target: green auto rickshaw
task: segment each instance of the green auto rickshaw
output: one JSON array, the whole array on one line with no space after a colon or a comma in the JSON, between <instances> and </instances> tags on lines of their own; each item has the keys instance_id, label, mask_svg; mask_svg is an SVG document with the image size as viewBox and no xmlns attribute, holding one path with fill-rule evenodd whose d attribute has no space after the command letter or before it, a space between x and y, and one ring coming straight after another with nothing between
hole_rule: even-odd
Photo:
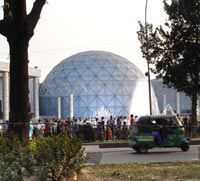
<instances>
[{"instance_id":1,"label":"green auto rickshaw","mask_svg":"<svg viewBox=\"0 0 200 181\"><path fill-rule=\"evenodd\" d=\"M131 147L138 153L145 153L150 149L156 147L161 147L165 148L170 147L178 147L183 151L188 151L190 146L190 140L187 138L185 138L185 130L180 120L176 116L160 115L151 115L149 116L144 116L138 117L134 124L132 125L131 132L131 140L130 147Z\"/></svg>"}]
</instances>

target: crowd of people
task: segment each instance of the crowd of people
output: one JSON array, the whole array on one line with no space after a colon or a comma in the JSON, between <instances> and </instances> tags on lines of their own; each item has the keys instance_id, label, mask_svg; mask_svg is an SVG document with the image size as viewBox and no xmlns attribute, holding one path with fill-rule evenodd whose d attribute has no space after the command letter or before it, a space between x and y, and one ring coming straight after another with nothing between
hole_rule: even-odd
<instances>
[{"instance_id":1,"label":"crowd of people","mask_svg":"<svg viewBox=\"0 0 200 181\"><path fill-rule=\"evenodd\" d=\"M197 130L195 130L195 132L200 133L200 123L198 120L197 122L197 126L196 123L192 121L192 117L191 117L192 115L190 114L188 115L186 115L181 118L182 123L185 128L185 131L186 135L184 136L191 137L189 138L193 137L194 130L196 126Z\"/></svg>"},{"instance_id":2,"label":"crowd of people","mask_svg":"<svg viewBox=\"0 0 200 181\"><path fill-rule=\"evenodd\" d=\"M130 117L122 116L116 117L110 116L109 118L101 117L97 117L93 120L77 118L73 117L72 119L69 118L65 120L57 119L56 118L40 120L40 118L38 121L34 122L30 122L29 136L32 140L34 136L36 131L40 138L47 137L47 136L59 134L63 132L67 132L69 135L74 136L74 135L78 136L80 132L84 125L89 124L92 126L95 132L95 139L100 141L101 140L127 139L130 134L131 124L132 126L137 117L132 114L131 113ZM183 122L182 123L185 128L187 136L191 137L192 128L191 115L187 115L179 119ZM9 121L4 122L6 123L0 124L0 135L5 134L8 130L9 125ZM200 128L200 124L199 126L198 124L198 128ZM200 129L198 130L200 133Z\"/></svg>"},{"instance_id":3,"label":"crowd of people","mask_svg":"<svg viewBox=\"0 0 200 181\"><path fill-rule=\"evenodd\" d=\"M94 128L96 140L103 140L124 139L128 139L128 135L130 130L130 126L134 123L136 116L130 115L130 119L125 116L120 116L116 118L112 117L111 115L109 119L103 118L105 117L97 118L97 116L94 120L82 119L80 118L78 119L74 117L71 119L69 118L65 120L61 120L61 119L58 120L54 118L51 119L38 120L38 123L30 123L30 127L29 134L30 139L33 139L34 135L34 130L37 130L38 134L41 138L62 133L63 132L67 132L70 136L74 136L74 135L78 136L80 132L84 127L84 125L89 124Z\"/></svg>"}]
</instances>

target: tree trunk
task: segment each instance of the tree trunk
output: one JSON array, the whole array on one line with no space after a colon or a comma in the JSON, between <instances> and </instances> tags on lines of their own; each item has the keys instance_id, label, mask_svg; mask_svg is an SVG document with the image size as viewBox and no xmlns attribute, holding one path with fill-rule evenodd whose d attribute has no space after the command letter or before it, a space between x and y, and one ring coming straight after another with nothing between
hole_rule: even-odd
<instances>
[{"instance_id":1,"label":"tree trunk","mask_svg":"<svg viewBox=\"0 0 200 181\"><path fill-rule=\"evenodd\" d=\"M24 38L24 34L20 32L16 32L12 37L13 38L8 39L8 41L10 48L10 73L11 71L10 78L10 121L11 125L10 127L10 131L16 134L20 139L21 140L28 140L29 125L30 117L29 95L28 74L28 41Z\"/></svg>"},{"instance_id":2,"label":"tree trunk","mask_svg":"<svg viewBox=\"0 0 200 181\"><path fill-rule=\"evenodd\" d=\"M9 132L17 135L20 140L24 141L28 140L29 134L29 130L30 112L29 95L28 74L28 45L29 41L34 34L34 30L38 22L43 7L47 0L35 0L32 9L28 15L26 11L26 0L15 1L11 0L4 0L4 19L0 21L0 34L6 37L9 44L10 52L10 113L9 117L10 121Z\"/></svg>"},{"instance_id":3,"label":"tree trunk","mask_svg":"<svg viewBox=\"0 0 200 181\"><path fill-rule=\"evenodd\" d=\"M192 100L191 111L192 115L191 113L191 121L192 131L192 135L195 136L196 134L196 129L195 129L197 125L197 97L198 99L197 93L193 93L191 99Z\"/></svg>"}]
</instances>

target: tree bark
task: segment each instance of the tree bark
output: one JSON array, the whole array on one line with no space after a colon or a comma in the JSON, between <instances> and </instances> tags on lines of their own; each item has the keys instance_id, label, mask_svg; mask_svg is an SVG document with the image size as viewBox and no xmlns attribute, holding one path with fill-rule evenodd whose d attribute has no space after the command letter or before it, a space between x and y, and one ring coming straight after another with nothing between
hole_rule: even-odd
<instances>
[{"instance_id":1,"label":"tree bark","mask_svg":"<svg viewBox=\"0 0 200 181\"><path fill-rule=\"evenodd\" d=\"M195 137L196 135L197 121L197 109L196 111L197 107L197 97L198 99L197 93L193 93L191 98L192 102L191 109L191 123L192 129L191 127L192 133L192 135L190 136Z\"/></svg>"},{"instance_id":2,"label":"tree bark","mask_svg":"<svg viewBox=\"0 0 200 181\"><path fill-rule=\"evenodd\" d=\"M192 125L195 126L197 125L197 109L196 111L197 107L197 93L194 93L191 98L192 102L191 108L192 112Z\"/></svg>"},{"instance_id":3,"label":"tree bark","mask_svg":"<svg viewBox=\"0 0 200 181\"><path fill-rule=\"evenodd\" d=\"M24 39L23 34L18 32L13 35L13 37L8 40L10 49L10 73L11 71L10 78L10 124L11 122L10 131L16 134L17 134L20 139L21 140L25 139L26 140L28 139L29 125L30 116L29 95L29 90L28 69L28 41Z\"/></svg>"}]
</instances>

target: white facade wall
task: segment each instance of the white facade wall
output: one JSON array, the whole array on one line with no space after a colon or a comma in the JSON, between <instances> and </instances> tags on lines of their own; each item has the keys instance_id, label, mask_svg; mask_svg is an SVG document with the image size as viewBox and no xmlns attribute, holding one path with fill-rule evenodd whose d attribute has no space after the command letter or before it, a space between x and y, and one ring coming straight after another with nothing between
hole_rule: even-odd
<instances>
[{"instance_id":1,"label":"white facade wall","mask_svg":"<svg viewBox=\"0 0 200 181\"><path fill-rule=\"evenodd\" d=\"M190 113L191 111L191 98L187 96L186 95L184 92L179 92L175 89L172 87L168 87L168 86L163 84L161 79L158 80L154 79L155 80L151 80L153 86L158 102L159 109L161 113L166 108L164 107L168 104L172 106L174 111L179 114L182 115L186 115ZM197 102L198 105L200 101L200 97Z\"/></svg>"},{"instance_id":2,"label":"white facade wall","mask_svg":"<svg viewBox=\"0 0 200 181\"><path fill-rule=\"evenodd\" d=\"M9 120L9 65L8 63L0 62L0 118L1 122L4 121ZM41 72L39 69L35 68L29 68L29 82L30 98L31 110L35 118L39 116L39 77L41 76Z\"/></svg>"}]
</instances>

